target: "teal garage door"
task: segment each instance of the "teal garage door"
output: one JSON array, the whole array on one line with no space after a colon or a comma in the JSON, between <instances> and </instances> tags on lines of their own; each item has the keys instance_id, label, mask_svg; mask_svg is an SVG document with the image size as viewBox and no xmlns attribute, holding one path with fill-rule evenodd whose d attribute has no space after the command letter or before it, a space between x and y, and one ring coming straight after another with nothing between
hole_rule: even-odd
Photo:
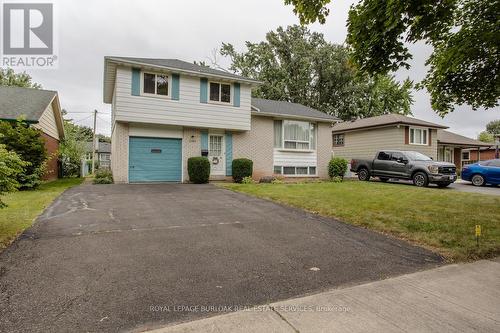
<instances>
[{"instance_id":1,"label":"teal garage door","mask_svg":"<svg viewBox=\"0 0 500 333\"><path fill-rule=\"evenodd\" d=\"M129 139L129 182L180 182L182 173L182 139L159 138L131 137Z\"/></svg>"}]
</instances>

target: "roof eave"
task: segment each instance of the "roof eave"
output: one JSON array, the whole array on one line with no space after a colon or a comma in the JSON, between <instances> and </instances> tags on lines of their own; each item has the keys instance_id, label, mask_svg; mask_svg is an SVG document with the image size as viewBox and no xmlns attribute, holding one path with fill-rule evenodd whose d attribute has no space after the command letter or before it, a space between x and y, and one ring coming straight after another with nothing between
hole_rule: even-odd
<instances>
[{"instance_id":1,"label":"roof eave","mask_svg":"<svg viewBox=\"0 0 500 333\"><path fill-rule=\"evenodd\" d=\"M395 121L397 122L392 122L383 124L375 125L370 125L359 127L352 128L338 129L333 128L331 132L345 132L361 130L372 129L381 128L396 125L405 125L421 127L426 127L436 129L445 129L450 127L436 124L435 125L425 124L418 124L407 122Z\"/></svg>"},{"instance_id":2,"label":"roof eave","mask_svg":"<svg viewBox=\"0 0 500 333\"><path fill-rule=\"evenodd\" d=\"M306 116L302 116L283 114L266 112L256 111L251 111L252 116L253 115L270 117L279 118L289 119L308 120L312 120L320 122L323 122L332 123L340 121L336 119L331 119L315 117ZM257 108L252 106L252 108L259 110Z\"/></svg>"},{"instance_id":3,"label":"roof eave","mask_svg":"<svg viewBox=\"0 0 500 333\"><path fill-rule=\"evenodd\" d=\"M147 63L129 60L119 59L121 58L110 57L106 56L104 61L110 61L120 65L135 65L160 69L182 73L189 74L196 76L203 77L212 77L221 79L225 79L240 82L247 83L253 85L258 85L263 83L262 81L241 77L235 77L228 75L224 75L209 73L204 73L182 69L174 67L156 65Z\"/></svg>"}]
</instances>

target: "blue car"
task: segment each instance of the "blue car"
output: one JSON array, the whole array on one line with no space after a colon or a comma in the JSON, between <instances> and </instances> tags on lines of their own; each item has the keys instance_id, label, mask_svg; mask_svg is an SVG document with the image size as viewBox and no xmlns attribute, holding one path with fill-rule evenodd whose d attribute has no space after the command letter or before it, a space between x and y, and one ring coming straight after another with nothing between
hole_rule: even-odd
<instances>
[{"instance_id":1,"label":"blue car","mask_svg":"<svg viewBox=\"0 0 500 333\"><path fill-rule=\"evenodd\" d=\"M500 185L500 159L491 159L493 160L482 161L472 164L464 166L461 173L461 178L467 181L471 181L473 185L478 186L482 186L486 184L496 185Z\"/></svg>"}]
</instances>

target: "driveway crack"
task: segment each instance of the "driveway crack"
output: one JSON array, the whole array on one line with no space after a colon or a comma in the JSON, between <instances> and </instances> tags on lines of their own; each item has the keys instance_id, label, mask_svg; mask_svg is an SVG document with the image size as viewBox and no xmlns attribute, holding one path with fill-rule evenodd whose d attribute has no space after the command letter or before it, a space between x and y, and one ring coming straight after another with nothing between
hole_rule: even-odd
<instances>
[{"instance_id":1,"label":"driveway crack","mask_svg":"<svg viewBox=\"0 0 500 333\"><path fill-rule=\"evenodd\" d=\"M300 331L291 323L280 313L272 306L269 306L272 311L283 321L291 327L295 333L300 333Z\"/></svg>"}]
</instances>

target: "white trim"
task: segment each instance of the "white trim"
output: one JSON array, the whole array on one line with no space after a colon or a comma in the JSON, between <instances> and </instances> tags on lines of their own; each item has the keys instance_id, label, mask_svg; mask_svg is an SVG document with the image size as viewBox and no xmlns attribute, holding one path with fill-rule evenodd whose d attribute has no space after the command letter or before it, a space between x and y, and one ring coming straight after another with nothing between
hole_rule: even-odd
<instances>
[{"instance_id":1,"label":"white trim","mask_svg":"<svg viewBox=\"0 0 500 333\"><path fill-rule=\"evenodd\" d=\"M425 146L429 145L429 132L430 134L429 128L421 127L409 126L408 135L408 141L409 145L412 145ZM426 143L412 143L411 140L411 132L412 128L414 130L426 131Z\"/></svg>"},{"instance_id":2,"label":"white trim","mask_svg":"<svg viewBox=\"0 0 500 333\"><path fill-rule=\"evenodd\" d=\"M151 97L156 98L167 99L172 100L171 95L172 77L171 73L162 72L146 71L141 70L140 81L140 96ZM155 92L154 94L150 93L145 93L144 90L144 74L154 74L155 76ZM167 85L168 83L167 95L161 95L156 93L157 91L157 77L158 75L167 76Z\"/></svg>"}]
</instances>

